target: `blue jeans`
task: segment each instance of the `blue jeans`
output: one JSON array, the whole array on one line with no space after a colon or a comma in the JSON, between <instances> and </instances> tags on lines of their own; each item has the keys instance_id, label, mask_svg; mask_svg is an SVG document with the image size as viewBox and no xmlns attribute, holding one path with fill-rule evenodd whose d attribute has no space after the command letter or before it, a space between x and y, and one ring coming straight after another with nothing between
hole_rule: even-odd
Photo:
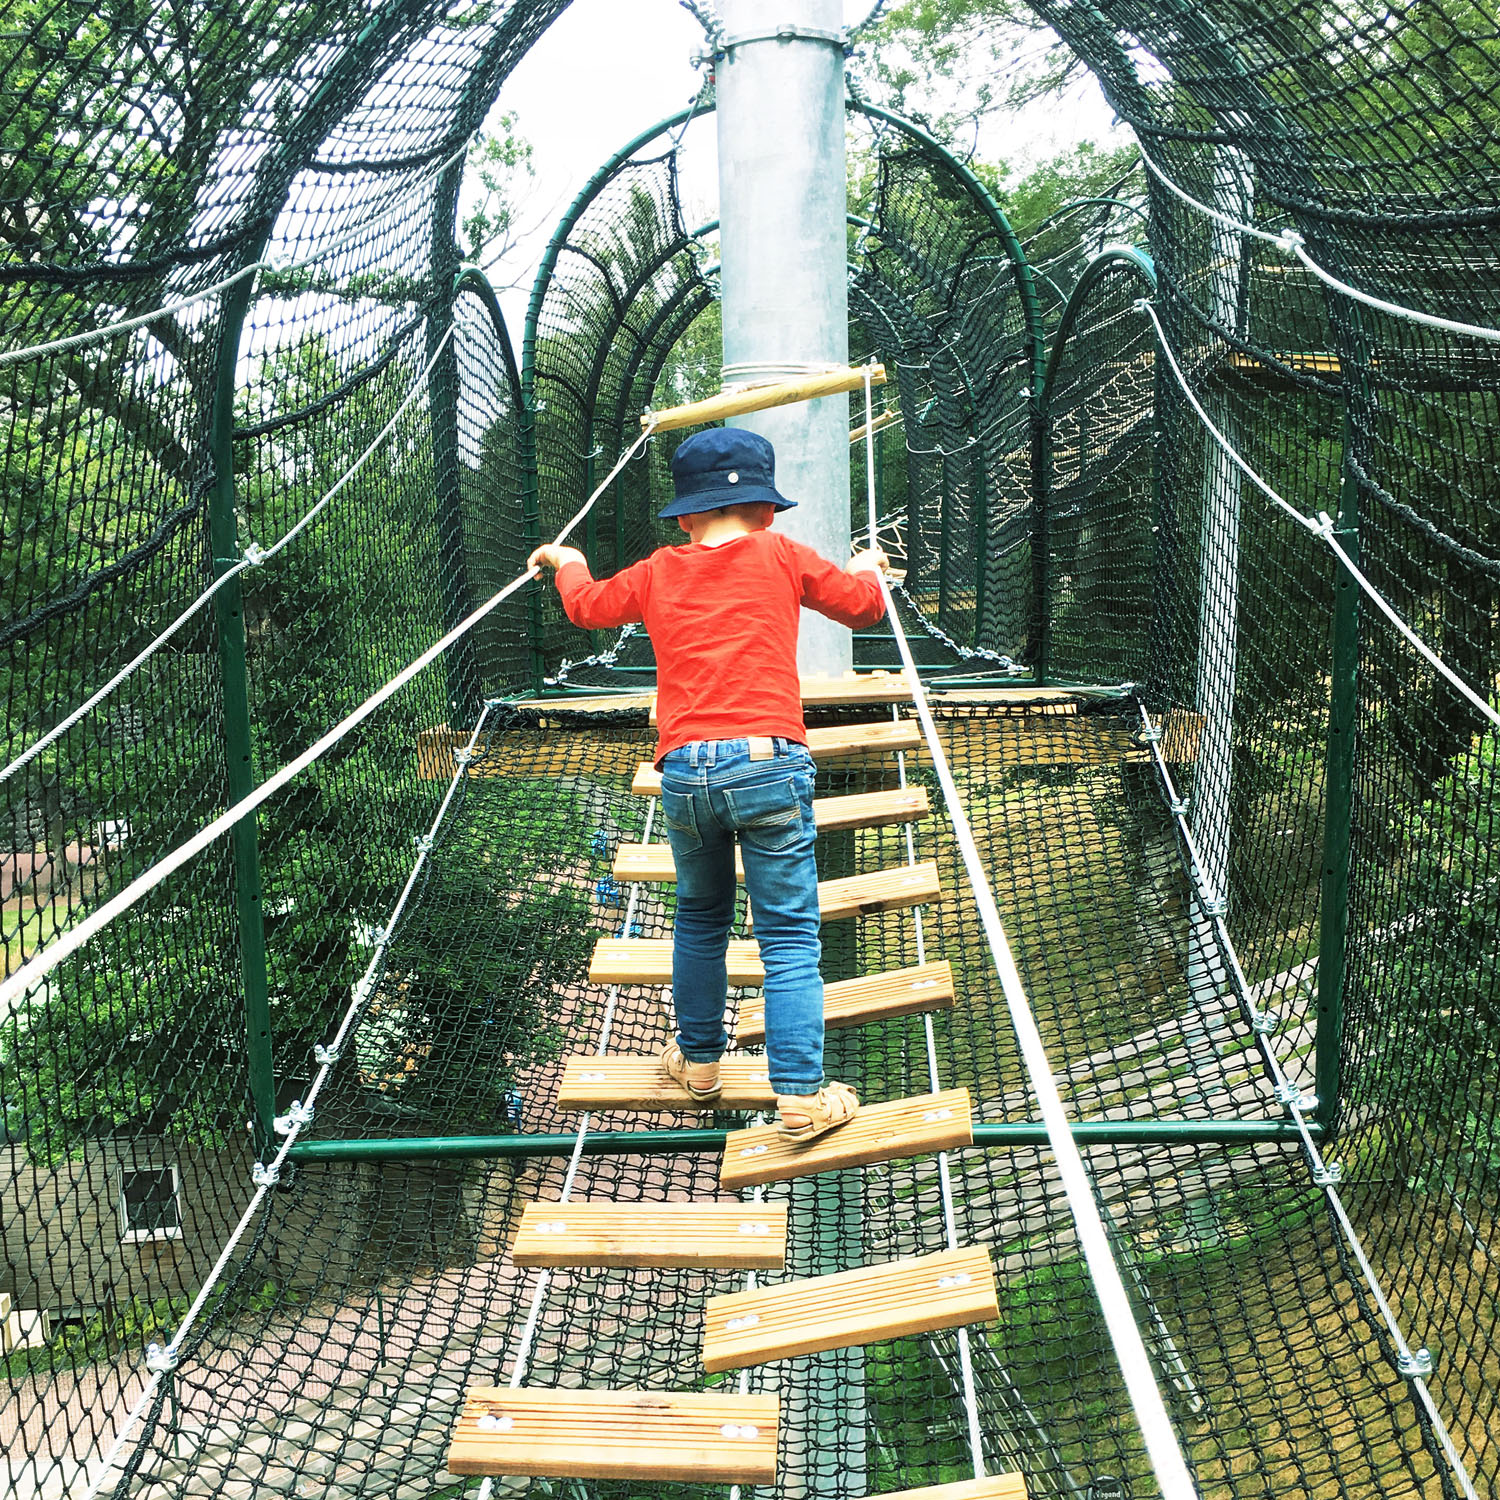
<instances>
[{"instance_id":1,"label":"blue jeans","mask_svg":"<svg viewBox=\"0 0 1500 1500\"><path fill-rule=\"evenodd\" d=\"M736 899L735 842L738 834L754 928L765 972L766 1046L770 1084L777 1094L812 1094L823 1084L824 995L819 969L821 946L812 804L814 765L805 746L777 738L775 757L751 761L746 739L697 742L670 752L662 761L662 809L677 874L677 912L674 930L673 987L680 1047L687 1061L708 1062L720 1058L729 1043L723 1022L727 993L726 953Z\"/></svg>"}]
</instances>

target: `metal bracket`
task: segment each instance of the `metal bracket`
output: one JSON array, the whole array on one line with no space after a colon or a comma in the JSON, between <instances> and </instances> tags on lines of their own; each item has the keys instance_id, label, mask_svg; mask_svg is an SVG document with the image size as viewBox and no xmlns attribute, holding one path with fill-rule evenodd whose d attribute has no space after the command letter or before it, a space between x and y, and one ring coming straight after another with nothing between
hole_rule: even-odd
<instances>
[{"instance_id":1,"label":"metal bracket","mask_svg":"<svg viewBox=\"0 0 1500 1500\"><path fill-rule=\"evenodd\" d=\"M1159 725L1149 724L1143 726L1140 732L1141 742L1148 745L1161 743L1162 731Z\"/></svg>"},{"instance_id":2,"label":"metal bracket","mask_svg":"<svg viewBox=\"0 0 1500 1500\"><path fill-rule=\"evenodd\" d=\"M468 747L456 747L453 752L455 762L458 767L468 767L474 759L474 751Z\"/></svg>"},{"instance_id":3,"label":"metal bracket","mask_svg":"<svg viewBox=\"0 0 1500 1500\"><path fill-rule=\"evenodd\" d=\"M1215 897L1200 900L1199 905L1206 916L1213 919L1222 918L1227 915L1227 900L1222 897Z\"/></svg>"},{"instance_id":4,"label":"metal bracket","mask_svg":"<svg viewBox=\"0 0 1500 1500\"><path fill-rule=\"evenodd\" d=\"M1413 1351L1409 1351L1399 1356L1397 1362L1398 1373L1407 1378L1425 1378L1433 1373L1434 1365L1432 1355L1426 1347L1422 1346Z\"/></svg>"},{"instance_id":5,"label":"metal bracket","mask_svg":"<svg viewBox=\"0 0 1500 1500\"><path fill-rule=\"evenodd\" d=\"M313 1107L304 1105L300 1100L296 1100L290 1105L287 1114L274 1118L273 1127L276 1134L284 1136L291 1134L294 1128L311 1123L314 1117Z\"/></svg>"},{"instance_id":6,"label":"metal bracket","mask_svg":"<svg viewBox=\"0 0 1500 1500\"><path fill-rule=\"evenodd\" d=\"M1179 798L1172 800L1169 804L1169 812L1175 816L1187 816L1190 812L1190 802L1186 799Z\"/></svg>"},{"instance_id":7,"label":"metal bracket","mask_svg":"<svg viewBox=\"0 0 1500 1500\"><path fill-rule=\"evenodd\" d=\"M252 542L246 546L243 561L250 566L258 566L265 560L267 553L259 544Z\"/></svg>"},{"instance_id":8,"label":"metal bracket","mask_svg":"<svg viewBox=\"0 0 1500 1500\"><path fill-rule=\"evenodd\" d=\"M432 834L413 835L413 847L420 854L431 854L435 847L435 840Z\"/></svg>"},{"instance_id":9,"label":"metal bracket","mask_svg":"<svg viewBox=\"0 0 1500 1500\"><path fill-rule=\"evenodd\" d=\"M173 1345L162 1346L152 1341L147 1347L145 1358L145 1364L148 1371L158 1374L169 1374L179 1366L179 1354Z\"/></svg>"},{"instance_id":10,"label":"metal bracket","mask_svg":"<svg viewBox=\"0 0 1500 1500\"><path fill-rule=\"evenodd\" d=\"M1323 1163L1313 1167L1312 1177L1314 1184L1320 1187L1326 1187L1337 1186L1342 1180L1342 1164L1336 1163Z\"/></svg>"},{"instance_id":11,"label":"metal bracket","mask_svg":"<svg viewBox=\"0 0 1500 1500\"><path fill-rule=\"evenodd\" d=\"M316 1062L323 1066L333 1066L340 1060L342 1053L339 1047L329 1047L319 1043L314 1046L314 1057Z\"/></svg>"},{"instance_id":12,"label":"metal bracket","mask_svg":"<svg viewBox=\"0 0 1500 1500\"><path fill-rule=\"evenodd\" d=\"M1277 1101L1290 1109L1295 1109L1305 1114L1316 1110L1318 1103L1317 1095L1313 1093L1305 1093L1295 1084L1288 1082L1275 1085L1274 1095Z\"/></svg>"},{"instance_id":13,"label":"metal bracket","mask_svg":"<svg viewBox=\"0 0 1500 1500\"><path fill-rule=\"evenodd\" d=\"M1281 1022L1281 1018L1278 1012L1270 1009L1259 1011L1252 1011L1250 1015L1250 1022L1252 1030L1256 1035L1267 1036L1275 1034L1279 1029Z\"/></svg>"},{"instance_id":14,"label":"metal bracket","mask_svg":"<svg viewBox=\"0 0 1500 1500\"><path fill-rule=\"evenodd\" d=\"M842 29L835 31L816 28L802 27L791 21L785 21L770 29L720 39L716 42L714 56L726 55L736 47L760 41L812 40L826 42L842 48L847 47L847 32Z\"/></svg>"},{"instance_id":15,"label":"metal bracket","mask_svg":"<svg viewBox=\"0 0 1500 1500\"><path fill-rule=\"evenodd\" d=\"M274 1163L268 1164L257 1161L252 1165L252 1182L257 1187L272 1187L278 1183L280 1174L279 1167Z\"/></svg>"}]
</instances>

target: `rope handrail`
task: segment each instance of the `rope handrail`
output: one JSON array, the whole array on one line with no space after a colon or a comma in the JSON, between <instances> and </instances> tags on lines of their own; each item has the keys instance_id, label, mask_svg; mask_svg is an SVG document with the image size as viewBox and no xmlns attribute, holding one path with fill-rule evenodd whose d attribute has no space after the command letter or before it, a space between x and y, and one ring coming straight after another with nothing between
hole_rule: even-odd
<instances>
[{"instance_id":1,"label":"rope handrail","mask_svg":"<svg viewBox=\"0 0 1500 1500\"><path fill-rule=\"evenodd\" d=\"M1314 536L1324 541L1354 582L1390 622L1416 653L1495 726L1500 729L1500 713L1430 647L1373 585L1337 539L1332 518L1324 511L1315 519L1305 514L1278 492L1246 461L1208 414L1190 386L1174 354L1154 307L1143 298L1134 305L1150 317L1161 349L1182 392L1201 422L1235 465L1290 518Z\"/></svg>"},{"instance_id":2,"label":"rope handrail","mask_svg":"<svg viewBox=\"0 0 1500 1500\"><path fill-rule=\"evenodd\" d=\"M1318 279L1335 291L1383 313L1446 332L1500 343L1500 329L1446 318L1383 299L1339 278L1324 268L1307 253L1305 238L1291 227L1274 233L1246 223L1203 203L1175 183L1142 147L1141 158L1153 176L1176 197L1208 218L1233 231L1274 245L1295 258Z\"/></svg>"},{"instance_id":3,"label":"rope handrail","mask_svg":"<svg viewBox=\"0 0 1500 1500\"><path fill-rule=\"evenodd\" d=\"M877 573L911 696L930 754L1030 1082L1033 1088L1081 1247L1154 1472L1165 1500L1196 1500L1197 1494L1109 1243L1078 1146L1074 1140L1055 1077L1022 983L973 834L944 752L911 651L883 574ZM872 434L866 437L866 455L869 527L873 547L877 521ZM873 417L873 397L868 380L865 385L866 423Z\"/></svg>"},{"instance_id":4,"label":"rope handrail","mask_svg":"<svg viewBox=\"0 0 1500 1500\"><path fill-rule=\"evenodd\" d=\"M1322 1188L1396 1350L1399 1373L1411 1382L1429 1417L1466 1500L1479 1500L1474 1486L1423 1376L1430 1371L1430 1357L1425 1349L1413 1350L1405 1337L1337 1191L1338 1172L1327 1165L1308 1126L1306 1114L1317 1107L1317 1098L1304 1095L1289 1079L1271 1043L1270 1027L1264 1023L1230 935L1224 898L1208 878L1188 820L1187 803L1180 797L1161 750L1161 733L1143 703L1136 700L1145 739L1162 782L1163 792L1187 854L1188 875L1197 891L1199 906L1210 918L1244 1012L1253 1029L1277 1096L1292 1117L1316 1185Z\"/></svg>"},{"instance_id":5,"label":"rope handrail","mask_svg":"<svg viewBox=\"0 0 1500 1500\"><path fill-rule=\"evenodd\" d=\"M274 775L167 854L75 927L67 929L0 985L0 1012L18 1002L64 959L142 899L212 842L259 808L365 720L515 592L540 574L534 565L501 588ZM647 428L623 454L616 465L554 539L560 543L577 527L628 461L650 438L655 428Z\"/></svg>"},{"instance_id":6,"label":"rope handrail","mask_svg":"<svg viewBox=\"0 0 1500 1500\"><path fill-rule=\"evenodd\" d=\"M151 1344L145 1358L150 1378L123 1421L97 1475L89 1482L82 1500L94 1500L116 1464L138 1422L154 1400L164 1378L176 1368L185 1339L209 1301L236 1248L275 1184L301 1132L313 1120L316 1101L375 989L391 939L432 850L489 716L491 705L486 702L464 750L455 754L455 770L427 833L416 840L417 857L387 921L378 936L370 962L354 988L331 1041L314 1049L318 1066L304 1100L294 1102L286 1116L277 1118L276 1129L284 1138L271 1163L256 1162L252 1178L255 1190L198 1292L165 1347Z\"/></svg>"},{"instance_id":7,"label":"rope handrail","mask_svg":"<svg viewBox=\"0 0 1500 1500\"><path fill-rule=\"evenodd\" d=\"M439 177L463 156L470 147L466 140L456 151L419 174L370 220L357 222L348 232L299 260L280 265L266 259L258 259L198 291L166 303L149 312L133 315L99 327L34 345L0 351L0 367L28 359L38 358L103 341L148 325L208 300L242 281L263 271L272 271L284 275L324 260L367 232L371 226L390 218L412 193Z\"/></svg>"},{"instance_id":8,"label":"rope handrail","mask_svg":"<svg viewBox=\"0 0 1500 1500\"><path fill-rule=\"evenodd\" d=\"M271 561L309 526L362 469L426 385L432 371L454 333L456 324L450 324L402 402L388 421L342 475L283 536L266 549L251 542L243 556L221 574L189 604L135 656L84 701L0 770L0 785L46 750L159 652L163 646L232 580L251 568Z\"/></svg>"}]
</instances>

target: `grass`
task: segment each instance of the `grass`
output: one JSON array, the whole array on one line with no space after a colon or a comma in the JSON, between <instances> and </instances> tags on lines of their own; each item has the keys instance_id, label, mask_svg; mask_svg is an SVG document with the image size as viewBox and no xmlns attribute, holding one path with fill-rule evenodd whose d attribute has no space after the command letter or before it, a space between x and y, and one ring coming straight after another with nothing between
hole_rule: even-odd
<instances>
[{"instance_id":1,"label":"grass","mask_svg":"<svg viewBox=\"0 0 1500 1500\"><path fill-rule=\"evenodd\" d=\"M20 901L8 904L0 910L0 939L5 951L4 973L8 976L37 953L39 949L69 927L75 915L67 898L60 898L39 907L24 896Z\"/></svg>"}]
</instances>

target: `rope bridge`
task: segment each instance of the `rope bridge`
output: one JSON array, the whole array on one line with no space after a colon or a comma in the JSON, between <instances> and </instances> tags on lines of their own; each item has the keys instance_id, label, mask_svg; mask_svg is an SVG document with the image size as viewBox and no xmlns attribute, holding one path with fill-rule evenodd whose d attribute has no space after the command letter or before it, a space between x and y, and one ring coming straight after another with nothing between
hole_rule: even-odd
<instances>
[{"instance_id":1,"label":"rope bridge","mask_svg":"<svg viewBox=\"0 0 1500 1500\"><path fill-rule=\"evenodd\" d=\"M503 2L460 17L419 0L374 12L290 12L246 26L171 5L75 31L39 7L7 28L7 130L23 172L0 212L4 447L5 961L0 1017L4 1481L25 1497L556 1493L515 1461L526 1420L624 1388L681 1401L709 1447L668 1481L592 1464L575 1494L978 1494L1477 1495L1495 1487L1496 1165L1493 560L1495 23L1476 6L1246 19L1228 6L1036 8L1093 70L1143 146L1137 183L1016 232L976 176L921 128L856 98L849 116L861 186L850 204L851 347L892 377L850 416L864 473L850 513L899 558L891 628L856 642L864 676L813 701L830 1038L875 1124L816 1176L774 1161L753 1059L730 1071L736 1111L705 1120L639 1067L668 1032L659 965L673 910L651 809L648 638L592 639L525 580L530 547L573 526L601 573L651 548L672 440L636 419L716 384L715 226L688 226L677 186L712 93L606 162L558 225L515 358L493 293L453 244L466 146L510 69L562 6ZM762 1036L752 947L736 948L739 1045ZM596 1404L561 1448L600 1450L610 1416Z\"/></svg>"}]
</instances>

